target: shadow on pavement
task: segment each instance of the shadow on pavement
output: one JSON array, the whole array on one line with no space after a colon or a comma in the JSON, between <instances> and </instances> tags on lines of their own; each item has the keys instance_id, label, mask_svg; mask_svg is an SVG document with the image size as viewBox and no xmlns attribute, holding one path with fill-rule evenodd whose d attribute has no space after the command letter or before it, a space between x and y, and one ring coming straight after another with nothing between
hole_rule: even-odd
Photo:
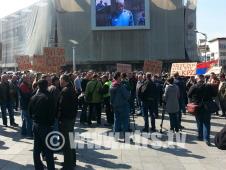
<instances>
[{"instance_id":1,"label":"shadow on pavement","mask_svg":"<svg viewBox=\"0 0 226 170\"><path fill-rule=\"evenodd\" d=\"M34 170L34 166L30 164L24 165L23 165L13 162L6 160L4 160L0 159L0 169L1 169L18 170L16 169L20 170L18 169L25 170Z\"/></svg>"}]
</instances>

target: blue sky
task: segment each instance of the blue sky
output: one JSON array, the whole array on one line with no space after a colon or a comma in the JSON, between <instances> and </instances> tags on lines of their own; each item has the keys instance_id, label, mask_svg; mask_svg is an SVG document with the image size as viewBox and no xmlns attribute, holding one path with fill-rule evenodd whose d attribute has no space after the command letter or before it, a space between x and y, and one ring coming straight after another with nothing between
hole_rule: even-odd
<instances>
[{"instance_id":1,"label":"blue sky","mask_svg":"<svg viewBox=\"0 0 226 170\"><path fill-rule=\"evenodd\" d=\"M207 34L208 38L209 39L211 39L217 37L226 37L226 0L198 0L197 13L197 27L198 31L202 32Z\"/></svg>"}]
</instances>

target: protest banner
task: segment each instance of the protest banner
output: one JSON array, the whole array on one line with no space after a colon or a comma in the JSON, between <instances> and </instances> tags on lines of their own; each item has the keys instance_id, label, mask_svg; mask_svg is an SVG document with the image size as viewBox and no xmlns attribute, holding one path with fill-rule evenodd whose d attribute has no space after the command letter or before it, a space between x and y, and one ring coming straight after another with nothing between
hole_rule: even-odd
<instances>
[{"instance_id":1,"label":"protest banner","mask_svg":"<svg viewBox=\"0 0 226 170\"><path fill-rule=\"evenodd\" d=\"M60 47L44 47L43 52L44 50L44 56L51 56L49 57L54 56L52 57L60 56L64 56L65 54L65 49Z\"/></svg>"},{"instance_id":2,"label":"protest banner","mask_svg":"<svg viewBox=\"0 0 226 170\"><path fill-rule=\"evenodd\" d=\"M23 71L31 69L32 67L30 59L28 55L21 55L14 57L16 58L16 62L18 66L18 70Z\"/></svg>"},{"instance_id":3,"label":"protest banner","mask_svg":"<svg viewBox=\"0 0 226 170\"><path fill-rule=\"evenodd\" d=\"M44 55L43 55L46 61L45 60L46 64L46 72L53 73L59 72L61 68L61 66L65 64L66 63L65 56L65 50L64 48L56 47L46 47L42 50L44 51Z\"/></svg>"},{"instance_id":4,"label":"protest banner","mask_svg":"<svg viewBox=\"0 0 226 170\"><path fill-rule=\"evenodd\" d=\"M191 62L193 63L173 63L171 69L171 76L175 73L177 73L178 72L180 76L192 76L196 75L196 69L197 63L195 62Z\"/></svg>"},{"instance_id":5,"label":"protest banner","mask_svg":"<svg viewBox=\"0 0 226 170\"><path fill-rule=\"evenodd\" d=\"M123 64L117 63L117 72L126 73L131 73L132 71L132 65L130 64Z\"/></svg>"},{"instance_id":6,"label":"protest banner","mask_svg":"<svg viewBox=\"0 0 226 170\"><path fill-rule=\"evenodd\" d=\"M162 70L162 62L160 61L144 61L144 69L143 67L144 71L145 72L149 72L153 74L161 74Z\"/></svg>"},{"instance_id":7,"label":"protest banner","mask_svg":"<svg viewBox=\"0 0 226 170\"><path fill-rule=\"evenodd\" d=\"M34 55L33 58L33 65L32 69L37 72L39 72L46 73L47 71L46 58L42 55Z\"/></svg>"}]
</instances>

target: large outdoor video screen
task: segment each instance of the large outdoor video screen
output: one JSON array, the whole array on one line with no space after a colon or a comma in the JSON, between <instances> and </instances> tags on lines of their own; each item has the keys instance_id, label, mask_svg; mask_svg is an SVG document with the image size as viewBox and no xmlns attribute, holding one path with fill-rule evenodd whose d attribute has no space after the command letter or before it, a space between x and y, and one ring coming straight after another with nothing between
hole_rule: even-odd
<instances>
[{"instance_id":1,"label":"large outdoor video screen","mask_svg":"<svg viewBox=\"0 0 226 170\"><path fill-rule=\"evenodd\" d=\"M92 17L91 15L92 21L92 29L95 30L108 30L139 29L149 29L150 27L150 20L149 11L150 7L149 6L149 0L93 0L92 3Z\"/></svg>"}]
</instances>

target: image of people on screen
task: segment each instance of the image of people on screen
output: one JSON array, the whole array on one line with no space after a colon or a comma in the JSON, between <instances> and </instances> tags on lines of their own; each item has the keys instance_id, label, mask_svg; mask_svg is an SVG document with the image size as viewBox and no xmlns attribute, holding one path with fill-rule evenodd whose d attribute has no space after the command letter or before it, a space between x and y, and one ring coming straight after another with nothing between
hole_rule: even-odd
<instances>
[{"instance_id":1,"label":"image of people on screen","mask_svg":"<svg viewBox=\"0 0 226 170\"><path fill-rule=\"evenodd\" d=\"M116 0L116 11L113 13L112 18L112 26L134 26L134 21L132 12L129 10L125 9L125 4L124 0Z\"/></svg>"},{"instance_id":2,"label":"image of people on screen","mask_svg":"<svg viewBox=\"0 0 226 170\"><path fill-rule=\"evenodd\" d=\"M106 27L104 26L113 27L124 27L141 26L145 26L145 0L96 0L96 26L99 27Z\"/></svg>"}]
</instances>

